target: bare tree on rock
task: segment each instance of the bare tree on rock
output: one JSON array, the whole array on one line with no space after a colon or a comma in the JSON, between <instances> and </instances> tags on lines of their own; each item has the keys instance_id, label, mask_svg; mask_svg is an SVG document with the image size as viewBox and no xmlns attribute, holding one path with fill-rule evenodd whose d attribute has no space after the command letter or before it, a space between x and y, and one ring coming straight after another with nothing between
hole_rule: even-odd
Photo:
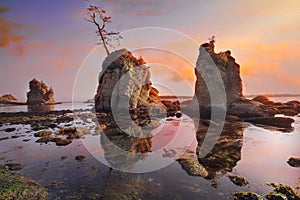
<instances>
[{"instance_id":1,"label":"bare tree on rock","mask_svg":"<svg viewBox=\"0 0 300 200\"><path fill-rule=\"evenodd\" d=\"M111 17L106 15L106 13L107 13L105 9L94 5L90 5L87 9L87 13L88 16L89 17L84 19L93 24L97 27L97 29L96 33L98 37L99 35L100 41L98 44L104 45L103 46L108 56L109 54L108 46L112 47L114 46L110 43L114 40L119 41L119 39L123 39L122 38L119 33L120 32L110 31L106 30L106 25L109 23L111 23Z\"/></svg>"}]
</instances>

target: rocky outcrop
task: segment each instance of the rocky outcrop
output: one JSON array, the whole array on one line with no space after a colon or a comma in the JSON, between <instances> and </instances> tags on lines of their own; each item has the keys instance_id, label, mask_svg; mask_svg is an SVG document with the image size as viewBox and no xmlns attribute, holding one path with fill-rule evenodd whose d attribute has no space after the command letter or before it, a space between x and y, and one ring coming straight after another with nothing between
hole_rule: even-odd
<instances>
[{"instance_id":1,"label":"rocky outcrop","mask_svg":"<svg viewBox=\"0 0 300 200\"><path fill-rule=\"evenodd\" d=\"M99 83L96 96L95 94L95 108L96 112L110 112L116 109L118 113L127 112L129 111L134 117L141 116L146 116L150 111L156 114L164 112L165 106L162 104L158 95L159 91L151 86L150 72L143 59L142 58L138 59L133 56L131 52L125 49L121 49L110 54L104 61L102 65L102 71L99 76Z\"/></svg>"},{"instance_id":2,"label":"rocky outcrop","mask_svg":"<svg viewBox=\"0 0 300 200\"><path fill-rule=\"evenodd\" d=\"M197 79L195 85L195 94L194 98L196 98L201 106L207 106L211 104L211 98L215 95L223 95L219 90L225 90L226 95L226 99L227 105L243 97L242 88L242 81L240 75L240 67L232 56L230 51L215 53L214 48L214 42L202 44L199 49L199 55L196 63L195 74ZM220 96L220 98L225 98L222 96ZM219 96L214 96L217 98Z\"/></svg>"},{"instance_id":3,"label":"rocky outcrop","mask_svg":"<svg viewBox=\"0 0 300 200\"><path fill-rule=\"evenodd\" d=\"M9 94L4 94L6 95L2 95L0 98L0 101L6 101L13 102L17 102L17 100L13 95Z\"/></svg>"},{"instance_id":4,"label":"rocky outcrop","mask_svg":"<svg viewBox=\"0 0 300 200\"><path fill-rule=\"evenodd\" d=\"M9 94L5 94L1 96L0 97L0 106L1 104L6 105L21 105L26 103L19 102L13 95Z\"/></svg>"},{"instance_id":5,"label":"rocky outcrop","mask_svg":"<svg viewBox=\"0 0 300 200\"><path fill-rule=\"evenodd\" d=\"M180 105L184 113L193 117L199 118L212 118L213 115L215 119L230 119L224 115L236 118L240 120L262 125L273 126L291 131L293 121L289 118L279 118L274 116L277 114L283 114L289 116L294 116L300 113L300 102L296 101L292 101L285 103L274 102L268 99L266 96L260 95L252 99L246 99L243 94L242 87L242 80L240 74L240 66L231 55L230 51L215 53L214 47L214 39L207 43L202 44L199 49L199 55L196 63L195 72L196 77L195 90L195 94L193 100Z\"/></svg>"},{"instance_id":6,"label":"rocky outcrop","mask_svg":"<svg viewBox=\"0 0 300 200\"><path fill-rule=\"evenodd\" d=\"M30 105L40 105L51 104L55 104L54 96L54 92L52 88L48 89L48 88L45 83L39 81L35 79L34 79L29 82L29 87L30 91L27 94L27 104Z\"/></svg>"}]
</instances>

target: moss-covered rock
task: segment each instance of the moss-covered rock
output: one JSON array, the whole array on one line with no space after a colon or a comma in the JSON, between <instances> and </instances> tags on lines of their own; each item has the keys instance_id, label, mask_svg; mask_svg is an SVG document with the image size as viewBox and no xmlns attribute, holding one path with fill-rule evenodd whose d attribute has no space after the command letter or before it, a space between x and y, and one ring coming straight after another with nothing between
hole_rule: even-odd
<instances>
[{"instance_id":1,"label":"moss-covered rock","mask_svg":"<svg viewBox=\"0 0 300 200\"><path fill-rule=\"evenodd\" d=\"M49 136L53 133L51 131L47 130L43 130L41 131L40 131L34 134L35 137L44 137Z\"/></svg>"},{"instance_id":2,"label":"moss-covered rock","mask_svg":"<svg viewBox=\"0 0 300 200\"><path fill-rule=\"evenodd\" d=\"M275 188L274 191L275 193L284 195L286 196L288 200L300 200L300 194L295 191L292 187L284 184L268 183L266 184Z\"/></svg>"},{"instance_id":3,"label":"moss-covered rock","mask_svg":"<svg viewBox=\"0 0 300 200\"><path fill-rule=\"evenodd\" d=\"M48 195L47 191L34 181L15 173L11 172L0 165L0 199L11 200L21 200L25 199L36 200L42 200L47 199Z\"/></svg>"},{"instance_id":4,"label":"moss-covered rock","mask_svg":"<svg viewBox=\"0 0 300 200\"><path fill-rule=\"evenodd\" d=\"M235 185L240 186L245 186L250 183L249 182L246 178L240 176L228 176L232 183L233 182Z\"/></svg>"},{"instance_id":5,"label":"moss-covered rock","mask_svg":"<svg viewBox=\"0 0 300 200\"><path fill-rule=\"evenodd\" d=\"M287 199L286 195L279 193L269 192L271 193L267 194L266 198L269 200L288 200L288 197Z\"/></svg>"},{"instance_id":6,"label":"moss-covered rock","mask_svg":"<svg viewBox=\"0 0 300 200\"><path fill-rule=\"evenodd\" d=\"M199 176L206 177L208 176L208 172L206 170L199 162L192 159L180 158L181 159L177 159L177 160L182 167L187 173L188 174L192 176Z\"/></svg>"},{"instance_id":7,"label":"moss-covered rock","mask_svg":"<svg viewBox=\"0 0 300 200\"><path fill-rule=\"evenodd\" d=\"M246 192L243 191L239 192L235 192L234 195L234 200L264 200L262 199L264 198L259 195L253 192Z\"/></svg>"}]
</instances>

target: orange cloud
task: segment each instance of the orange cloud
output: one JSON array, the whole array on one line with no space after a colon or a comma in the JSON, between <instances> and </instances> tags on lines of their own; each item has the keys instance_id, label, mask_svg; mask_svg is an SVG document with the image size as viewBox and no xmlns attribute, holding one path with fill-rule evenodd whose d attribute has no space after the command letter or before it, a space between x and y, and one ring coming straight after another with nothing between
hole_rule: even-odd
<instances>
[{"instance_id":1,"label":"orange cloud","mask_svg":"<svg viewBox=\"0 0 300 200\"><path fill-rule=\"evenodd\" d=\"M151 68L151 65L159 65L163 67L159 68L155 68L152 73L152 76L164 76L170 80L178 82L184 79L188 80L191 84L193 84L195 80L194 69L193 63L191 63L178 55L167 51L155 49L141 49L143 50L138 50L134 51L134 55L142 56L148 66L149 65Z\"/></svg>"},{"instance_id":2,"label":"orange cloud","mask_svg":"<svg viewBox=\"0 0 300 200\"><path fill-rule=\"evenodd\" d=\"M17 43L23 40L23 37L19 35L14 33L14 30L22 28L22 24L17 23L8 21L4 18L0 18L0 33L1 31L0 40L0 46L1 48L5 48L9 46L11 42L16 43ZM0 7L0 14L8 11L10 9L5 7Z\"/></svg>"}]
</instances>

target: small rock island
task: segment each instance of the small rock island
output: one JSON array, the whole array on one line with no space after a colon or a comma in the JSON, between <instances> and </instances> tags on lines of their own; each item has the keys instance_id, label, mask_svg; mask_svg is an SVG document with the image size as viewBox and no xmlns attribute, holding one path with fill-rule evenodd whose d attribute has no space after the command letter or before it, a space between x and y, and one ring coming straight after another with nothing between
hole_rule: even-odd
<instances>
[{"instance_id":1,"label":"small rock island","mask_svg":"<svg viewBox=\"0 0 300 200\"><path fill-rule=\"evenodd\" d=\"M30 91L27 94L27 99L26 103L29 105L47 105L56 104L55 100L54 99L54 92L51 86L48 90L48 86L42 81L38 81L37 79L32 79L29 83L29 87Z\"/></svg>"}]
</instances>

